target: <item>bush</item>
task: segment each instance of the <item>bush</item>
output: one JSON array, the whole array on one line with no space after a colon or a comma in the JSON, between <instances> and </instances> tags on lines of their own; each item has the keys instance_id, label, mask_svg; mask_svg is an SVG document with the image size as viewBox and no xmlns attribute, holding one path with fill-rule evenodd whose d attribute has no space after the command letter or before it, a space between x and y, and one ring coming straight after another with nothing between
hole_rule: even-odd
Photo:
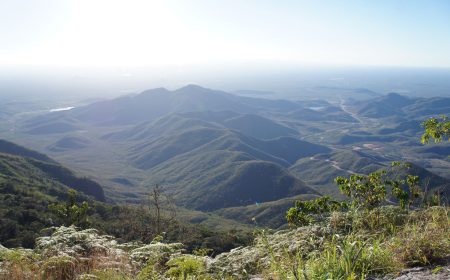
<instances>
[{"instance_id":1,"label":"bush","mask_svg":"<svg viewBox=\"0 0 450 280\"><path fill-rule=\"evenodd\" d=\"M383 275L387 273L399 271L401 267L400 263L395 261L392 253L388 250L383 248L379 240L365 241L360 237L356 236L349 236L342 238L339 236L334 236L331 242L327 243L324 250L316 255L311 257L307 263L308 271L308 278L315 279L364 279L369 275Z\"/></svg>"},{"instance_id":2,"label":"bush","mask_svg":"<svg viewBox=\"0 0 450 280\"><path fill-rule=\"evenodd\" d=\"M395 233L399 228L403 227L408 220L408 211L396 206L386 206L369 210L367 209L356 211L353 209L348 212L333 212L330 217L329 225L334 231L342 233L359 232L364 232L372 234L382 234L389 235Z\"/></svg>"},{"instance_id":3,"label":"bush","mask_svg":"<svg viewBox=\"0 0 450 280\"><path fill-rule=\"evenodd\" d=\"M25 249L15 249L11 250L0 246L0 273L1 279L28 279L33 276L38 274L39 268L38 263L40 259L40 256L36 254L31 250Z\"/></svg>"},{"instance_id":4,"label":"bush","mask_svg":"<svg viewBox=\"0 0 450 280\"><path fill-rule=\"evenodd\" d=\"M171 255L176 254L180 254L185 246L180 243L174 243L168 244L159 242L155 242L135 249L131 251L130 257L132 261L138 265L138 267L142 267L150 265L155 266L156 270L160 267L165 266L165 263L169 260Z\"/></svg>"},{"instance_id":5,"label":"bush","mask_svg":"<svg viewBox=\"0 0 450 280\"><path fill-rule=\"evenodd\" d=\"M433 207L424 211L416 212L411 215L409 223L392 239L389 245L391 250L395 253L397 260L404 263L409 266L422 265L427 265L433 263L437 263L450 256L450 226L448 209L441 207Z\"/></svg>"},{"instance_id":6,"label":"bush","mask_svg":"<svg viewBox=\"0 0 450 280\"><path fill-rule=\"evenodd\" d=\"M170 268L165 274L172 279L205 279L206 277L205 258L201 257L189 255L182 255L171 259L165 264Z\"/></svg>"},{"instance_id":7,"label":"bush","mask_svg":"<svg viewBox=\"0 0 450 280\"><path fill-rule=\"evenodd\" d=\"M42 274L43 279L53 280L66 279L74 279L76 274L76 270L78 263L77 259L73 257L67 256L53 256L44 262L42 269Z\"/></svg>"}]
</instances>

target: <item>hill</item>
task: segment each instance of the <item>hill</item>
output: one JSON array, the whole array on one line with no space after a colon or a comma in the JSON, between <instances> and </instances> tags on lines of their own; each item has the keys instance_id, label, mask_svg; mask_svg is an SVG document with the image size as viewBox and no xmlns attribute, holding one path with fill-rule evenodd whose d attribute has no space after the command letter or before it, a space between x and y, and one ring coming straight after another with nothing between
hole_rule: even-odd
<instances>
[{"instance_id":1,"label":"hill","mask_svg":"<svg viewBox=\"0 0 450 280\"><path fill-rule=\"evenodd\" d=\"M0 153L13 155L26 157L31 158L37 160L48 162L54 162L49 157L43 154L26 148L11 142L4 140L0 139Z\"/></svg>"},{"instance_id":2,"label":"hill","mask_svg":"<svg viewBox=\"0 0 450 280\"><path fill-rule=\"evenodd\" d=\"M247 154L232 151L218 150L198 154L194 152L178 156L149 170L152 175L144 184L149 185L159 183L167 186L174 195L177 202L184 207L202 210L213 210L224 207L244 205L273 200L304 193L318 193L284 170L280 165L270 162L256 160Z\"/></svg>"},{"instance_id":3,"label":"hill","mask_svg":"<svg viewBox=\"0 0 450 280\"><path fill-rule=\"evenodd\" d=\"M90 143L91 142L87 139L82 137L71 136L67 136L60 139L53 144L48 147L49 150L56 152L63 152L67 150L74 150L81 149L87 147Z\"/></svg>"},{"instance_id":4,"label":"hill","mask_svg":"<svg viewBox=\"0 0 450 280\"><path fill-rule=\"evenodd\" d=\"M342 150L340 151L335 151L329 154L318 155L310 158L303 158L296 162L289 170L298 177L321 192L338 196L338 190L333 180L338 176L348 177L352 174L368 174L386 167L390 165L390 159L379 157L360 151L350 151ZM412 166L407 172L412 175L419 176L421 180L420 185L423 191L425 191L429 194L435 191L439 191L446 200L450 198L449 194L450 188L450 179L445 178L436 174L417 164L411 164Z\"/></svg>"},{"instance_id":5,"label":"hill","mask_svg":"<svg viewBox=\"0 0 450 280\"><path fill-rule=\"evenodd\" d=\"M273 229L285 228L287 225L286 218L285 218L287 210L293 206L297 200L309 200L319 197L315 194L309 194L305 195L303 194L296 196L290 197L268 202L258 203L251 204L251 205L235 207L224 208L214 211L214 213L225 218L242 222L251 225L255 225L261 227L267 227Z\"/></svg>"},{"instance_id":6,"label":"hill","mask_svg":"<svg viewBox=\"0 0 450 280\"><path fill-rule=\"evenodd\" d=\"M327 147L300 140L294 137L286 136L265 140L255 138L243 132L228 128L229 120L234 122L236 118L247 118L254 121L247 126L257 125L260 120L272 136L283 135L294 131L267 119L228 111L204 111L179 114L171 114L153 121L141 123L134 126L128 126L123 130L107 134L100 138L114 146L116 150L123 151L124 159L136 169L145 172L145 179L139 186L143 188L156 184L166 185L175 196L179 205L192 209L211 210L223 207L252 204L256 201L269 201L292 195L316 192L306 187L297 188L301 183L284 169L301 158L331 151ZM283 191L263 194L262 189L279 189ZM245 190L245 194L239 201L235 199L240 190ZM287 182L278 178L290 178ZM252 198L252 192L260 195ZM216 194L210 194L211 190L215 190ZM264 180L263 184L257 180Z\"/></svg>"},{"instance_id":7,"label":"hill","mask_svg":"<svg viewBox=\"0 0 450 280\"><path fill-rule=\"evenodd\" d=\"M213 90L194 85L189 85L173 91L162 88L148 90L136 95L120 97L112 100L101 101L85 106L62 112L52 113L55 115L72 118L78 121L102 125L114 125L135 123L152 120L171 113L177 113L201 111L220 111L227 110L242 113L255 113L259 111L268 109L277 111L290 110L301 107L300 105L293 102L244 97L230 94L222 91Z\"/></svg>"},{"instance_id":8,"label":"hill","mask_svg":"<svg viewBox=\"0 0 450 280\"><path fill-rule=\"evenodd\" d=\"M389 93L388 95L368 100L358 102L356 105L357 109L357 113L361 116L375 118L386 117L399 114L402 108L415 102L409 98L396 93Z\"/></svg>"},{"instance_id":9,"label":"hill","mask_svg":"<svg viewBox=\"0 0 450 280\"><path fill-rule=\"evenodd\" d=\"M150 188L156 184L162 185L170 190L180 206L207 211L216 210L220 207L231 207L250 206L256 203L275 201L295 195L308 194L317 192L338 194L332 180L337 176L347 175L351 172L369 172L381 167L393 160L408 160L444 176L449 165L446 159L437 155L445 150L425 150L419 146L420 122L434 106L443 112L448 108L446 98L410 98L394 93L362 101L340 100L277 100L239 96L220 91L190 85L176 90L154 89L137 94L93 103L66 111L49 113L38 116L33 115L20 121L16 133L8 137L52 156L68 166L91 176L107 187L108 197L117 202L138 203L148 194ZM65 132L44 130L41 134L31 130L60 122L70 123L74 129ZM249 194L259 192L260 184L262 189L261 195L256 198ZM234 198L242 190L244 197L239 200ZM287 184L278 178L291 178ZM262 171L268 170L269 174L260 175ZM431 154L434 158L425 158ZM299 184L306 187L297 188ZM217 190L216 197L212 192Z\"/></svg>"},{"instance_id":10,"label":"hill","mask_svg":"<svg viewBox=\"0 0 450 280\"><path fill-rule=\"evenodd\" d=\"M0 154L2 158L2 171L1 175L10 178L7 180L15 180L16 178L39 178L43 181L48 181L71 188L93 197L97 200L101 201L105 200L103 189L99 184L87 178L77 177L72 171L52 160L45 155L4 140L0 140Z\"/></svg>"},{"instance_id":11,"label":"hill","mask_svg":"<svg viewBox=\"0 0 450 280\"><path fill-rule=\"evenodd\" d=\"M317 189L322 193L332 194L338 196L339 196L338 191L334 182L334 178L341 176L348 176L354 173L359 173L366 174L378 170L384 166L382 159L375 158L362 152L342 150L338 150L328 154L322 154L307 158L303 158L297 161L289 170L298 177Z\"/></svg>"},{"instance_id":12,"label":"hill","mask_svg":"<svg viewBox=\"0 0 450 280\"><path fill-rule=\"evenodd\" d=\"M41 229L53 225L52 219L48 209L48 204L67 199L67 190L73 188L83 193L80 198L89 199L88 195L98 200L105 200L102 187L97 183L86 178L76 177L73 172L51 160L44 155L3 140L1 140L0 167L0 207L0 241L7 246L22 246L29 247L34 244L34 240Z\"/></svg>"},{"instance_id":13,"label":"hill","mask_svg":"<svg viewBox=\"0 0 450 280\"><path fill-rule=\"evenodd\" d=\"M398 116L402 117L407 116L410 118L422 118L426 116L441 114L447 114L450 110L450 98L446 97L420 98L411 98L395 93L390 93L387 95L367 100L355 102L352 107L356 109L357 114L364 117L375 118L382 118L394 116Z\"/></svg>"},{"instance_id":14,"label":"hill","mask_svg":"<svg viewBox=\"0 0 450 280\"><path fill-rule=\"evenodd\" d=\"M97 183L89 179L75 176L73 172L40 153L33 151L7 141L1 140L0 165L0 227L0 243L8 247L23 247L30 248L34 246L35 238L39 236L44 228L61 225L57 218L49 209L49 204L62 203L68 199L68 189L74 189L79 191L77 201L89 201L89 223L107 233L112 234L125 240L145 240L157 234L147 228L153 225L153 214L146 208L131 206L122 206L106 203L102 187ZM244 238L249 227L216 215L176 208L180 220L170 220L165 228L171 232L165 237L172 240L184 240L189 246L196 247L202 242L206 242L219 251L243 242L230 239L225 233L231 228L235 229L236 238ZM162 213L168 212L166 204L162 204ZM206 240L199 240L194 236L203 236ZM25 154L31 157L21 156ZM145 230L146 234L141 233Z\"/></svg>"}]
</instances>

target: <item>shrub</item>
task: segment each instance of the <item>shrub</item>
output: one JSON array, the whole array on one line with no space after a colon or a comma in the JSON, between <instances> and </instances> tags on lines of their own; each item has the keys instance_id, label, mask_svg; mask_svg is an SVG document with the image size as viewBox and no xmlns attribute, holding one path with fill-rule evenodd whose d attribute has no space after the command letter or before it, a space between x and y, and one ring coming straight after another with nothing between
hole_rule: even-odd
<instances>
[{"instance_id":1,"label":"shrub","mask_svg":"<svg viewBox=\"0 0 450 280\"><path fill-rule=\"evenodd\" d=\"M384 274L397 271L401 268L401 264L395 261L391 252L383 248L378 240L366 241L357 236L349 236L341 238L340 236L334 236L332 240L326 245L324 250L316 255L311 257L307 263L308 269L308 277L312 279L364 279L369 275Z\"/></svg>"},{"instance_id":2,"label":"shrub","mask_svg":"<svg viewBox=\"0 0 450 280\"><path fill-rule=\"evenodd\" d=\"M424 265L438 262L450 256L450 227L448 211L445 207L433 207L423 211L417 211L411 215L409 223L391 240L390 245L391 250L395 253L397 259L409 266Z\"/></svg>"},{"instance_id":3,"label":"shrub","mask_svg":"<svg viewBox=\"0 0 450 280\"><path fill-rule=\"evenodd\" d=\"M42 275L43 279L53 280L66 279L74 279L76 274L76 270L78 263L77 259L73 257L67 256L53 256L44 262L42 268Z\"/></svg>"},{"instance_id":4,"label":"shrub","mask_svg":"<svg viewBox=\"0 0 450 280\"><path fill-rule=\"evenodd\" d=\"M130 274L125 271L121 271L120 269L108 268L109 269L98 270L91 272L93 273L88 276L93 278L84 278L87 280L115 280L129 280L133 279Z\"/></svg>"},{"instance_id":5,"label":"shrub","mask_svg":"<svg viewBox=\"0 0 450 280\"><path fill-rule=\"evenodd\" d=\"M286 214L286 218L290 226L302 226L309 225L315 223L324 219L325 215L328 215L329 212L348 208L346 202L338 202L333 200L328 196L324 196L322 197L308 201L296 201L295 206L289 209Z\"/></svg>"},{"instance_id":6,"label":"shrub","mask_svg":"<svg viewBox=\"0 0 450 280\"><path fill-rule=\"evenodd\" d=\"M97 230L93 229L80 230L74 226L66 227L62 226L53 230L55 230L51 236L42 237L37 239L36 246L36 251L45 256L65 255L74 256L84 256L106 254L114 249L117 243L112 236L103 235L99 235Z\"/></svg>"},{"instance_id":7,"label":"shrub","mask_svg":"<svg viewBox=\"0 0 450 280\"><path fill-rule=\"evenodd\" d=\"M0 247L0 273L1 279L12 279L16 280L27 279L35 276L33 275L38 275L39 267L37 264L40 259L40 256L36 254L31 250L25 249L7 249L3 247Z\"/></svg>"},{"instance_id":8,"label":"shrub","mask_svg":"<svg viewBox=\"0 0 450 280\"><path fill-rule=\"evenodd\" d=\"M183 255L170 259L166 264L169 268L166 274L171 279L184 279L182 280L191 279L201 279L199 278L205 279L206 275L205 262L204 258L196 256L188 255Z\"/></svg>"},{"instance_id":9,"label":"shrub","mask_svg":"<svg viewBox=\"0 0 450 280\"><path fill-rule=\"evenodd\" d=\"M138 265L138 267L142 267L150 265L154 266L156 268L165 266L165 263L169 260L171 255L175 254L179 254L183 251L184 245L180 243L173 243L169 244L158 242L149 244L135 249L131 251L130 257L132 261Z\"/></svg>"},{"instance_id":10,"label":"shrub","mask_svg":"<svg viewBox=\"0 0 450 280\"><path fill-rule=\"evenodd\" d=\"M353 209L348 212L333 212L330 217L329 225L335 232L342 233L346 233L357 232L369 234L378 234L391 235L404 226L408 219L408 211L396 206L386 206L384 207L380 207L370 210L366 209L357 211Z\"/></svg>"},{"instance_id":11,"label":"shrub","mask_svg":"<svg viewBox=\"0 0 450 280\"><path fill-rule=\"evenodd\" d=\"M154 265L150 263L143 267L143 268L138 274L136 279L139 280L155 280L160 278L160 274L156 271L155 272Z\"/></svg>"}]
</instances>

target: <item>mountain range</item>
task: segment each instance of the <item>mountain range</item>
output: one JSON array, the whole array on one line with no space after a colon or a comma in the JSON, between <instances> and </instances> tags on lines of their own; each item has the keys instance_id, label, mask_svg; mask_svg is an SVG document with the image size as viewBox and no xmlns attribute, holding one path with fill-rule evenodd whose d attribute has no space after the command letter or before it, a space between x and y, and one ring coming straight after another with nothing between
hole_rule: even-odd
<instances>
[{"instance_id":1,"label":"mountain range","mask_svg":"<svg viewBox=\"0 0 450 280\"><path fill-rule=\"evenodd\" d=\"M281 217L294 198L316 197L325 193L340 197L333 180L337 176L347 176L353 173L368 173L384 167L394 160L404 160L414 163L414 171L430 179L430 189L448 189L450 161L442 154L449 150L448 145L432 146L420 146L421 121L437 113L450 113L450 98L410 98L396 93L353 100L342 100L338 103L324 100L280 100L246 97L191 85L172 91L162 88L148 90L141 93L97 102L69 110L33 115L19 120L13 133L5 133L6 138L46 154L80 173L94 179L104 187L106 199L117 202L141 203L154 185L161 185L175 200L180 207L214 213L246 223L254 216L260 217L260 221L277 227L283 226L272 217Z\"/></svg>"}]
</instances>

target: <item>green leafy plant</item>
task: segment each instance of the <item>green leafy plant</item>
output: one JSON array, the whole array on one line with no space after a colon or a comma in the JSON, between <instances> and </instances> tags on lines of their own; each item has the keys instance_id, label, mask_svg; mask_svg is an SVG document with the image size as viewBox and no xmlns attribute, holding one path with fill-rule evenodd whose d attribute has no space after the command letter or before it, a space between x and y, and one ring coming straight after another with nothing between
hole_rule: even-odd
<instances>
[{"instance_id":1,"label":"green leafy plant","mask_svg":"<svg viewBox=\"0 0 450 280\"><path fill-rule=\"evenodd\" d=\"M439 143L446 139L450 140L450 122L447 116L442 116L439 118L433 117L423 122L422 125L424 128L424 133L422 134L421 141L424 144L428 144L431 138L435 143Z\"/></svg>"},{"instance_id":2,"label":"green leafy plant","mask_svg":"<svg viewBox=\"0 0 450 280\"><path fill-rule=\"evenodd\" d=\"M336 234L329 243L327 243L324 250L318 253L308 261L310 279L364 279L369 275L380 275L399 270L402 265L394 261L393 254L383 247L379 240L365 240L360 236L355 236L351 235L342 237Z\"/></svg>"},{"instance_id":3,"label":"green leafy plant","mask_svg":"<svg viewBox=\"0 0 450 280\"><path fill-rule=\"evenodd\" d=\"M421 198L423 194L419 186L420 179L419 176L415 176L407 173L411 166L409 163L403 163L398 161L394 161L389 168L380 170L366 175L358 174L354 174L347 178L339 176L335 180L341 192L350 198L352 207L358 209L374 209L380 206L387 198L388 187L391 188L391 195L398 200L400 205L403 209L410 208L417 199Z\"/></svg>"},{"instance_id":4,"label":"green leafy plant","mask_svg":"<svg viewBox=\"0 0 450 280\"><path fill-rule=\"evenodd\" d=\"M203 258L201 257L189 255L181 255L181 256L171 259L166 264L169 268L165 274L173 279L184 279L182 280L191 279L200 279L200 277L205 276L205 266Z\"/></svg>"},{"instance_id":5,"label":"green leafy plant","mask_svg":"<svg viewBox=\"0 0 450 280\"><path fill-rule=\"evenodd\" d=\"M384 179L387 171L383 170L382 171L374 172L367 175L354 174L347 178L339 176L335 180L341 192L342 193L351 198L351 206L358 208L363 208L372 209L380 205L386 198L386 187Z\"/></svg>"},{"instance_id":6,"label":"green leafy plant","mask_svg":"<svg viewBox=\"0 0 450 280\"><path fill-rule=\"evenodd\" d=\"M419 176L415 176L407 173L410 168L411 168L411 164L397 161L393 161L388 171L388 175L385 181L387 185L391 186L392 190L391 191L393 196L398 200L400 205L403 209L411 207L415 201L423 196L423 192L421 190L419 186L420 180Z\"/></svg>"},{"instance_id":7,"label":"green leafy plant","mask_svg":"<svg viewBox=\"0 0 450 280\"><path fill-rule=\"evenodd\" d=\"M68 199L66 203L61 203L53 204L49 205L49 209L62 221L65 226L69 226L73 225L84 228L88 226L88 221L87 216L89 208L89 204L85 201L80 204L82 205L77 205L77 198L78 194L76 190L70 189L68 192Z\"/></svg>"},{"instance_id":8,"label":"green leafy plant","mask_svg":"<svg viewBox=\"0 0 450 280\"><path fill-rule=\"evenodd\" d=\"M344 202L340 202L332 200L329 196L324 196L313 200L305 201L296 201L294 206L289 209L286 214L286 218L290 226L299 226L308 225L323 219L324 215L325 215L333 211L345 209L349 206Z\"/></svg>"}]
</instances>

